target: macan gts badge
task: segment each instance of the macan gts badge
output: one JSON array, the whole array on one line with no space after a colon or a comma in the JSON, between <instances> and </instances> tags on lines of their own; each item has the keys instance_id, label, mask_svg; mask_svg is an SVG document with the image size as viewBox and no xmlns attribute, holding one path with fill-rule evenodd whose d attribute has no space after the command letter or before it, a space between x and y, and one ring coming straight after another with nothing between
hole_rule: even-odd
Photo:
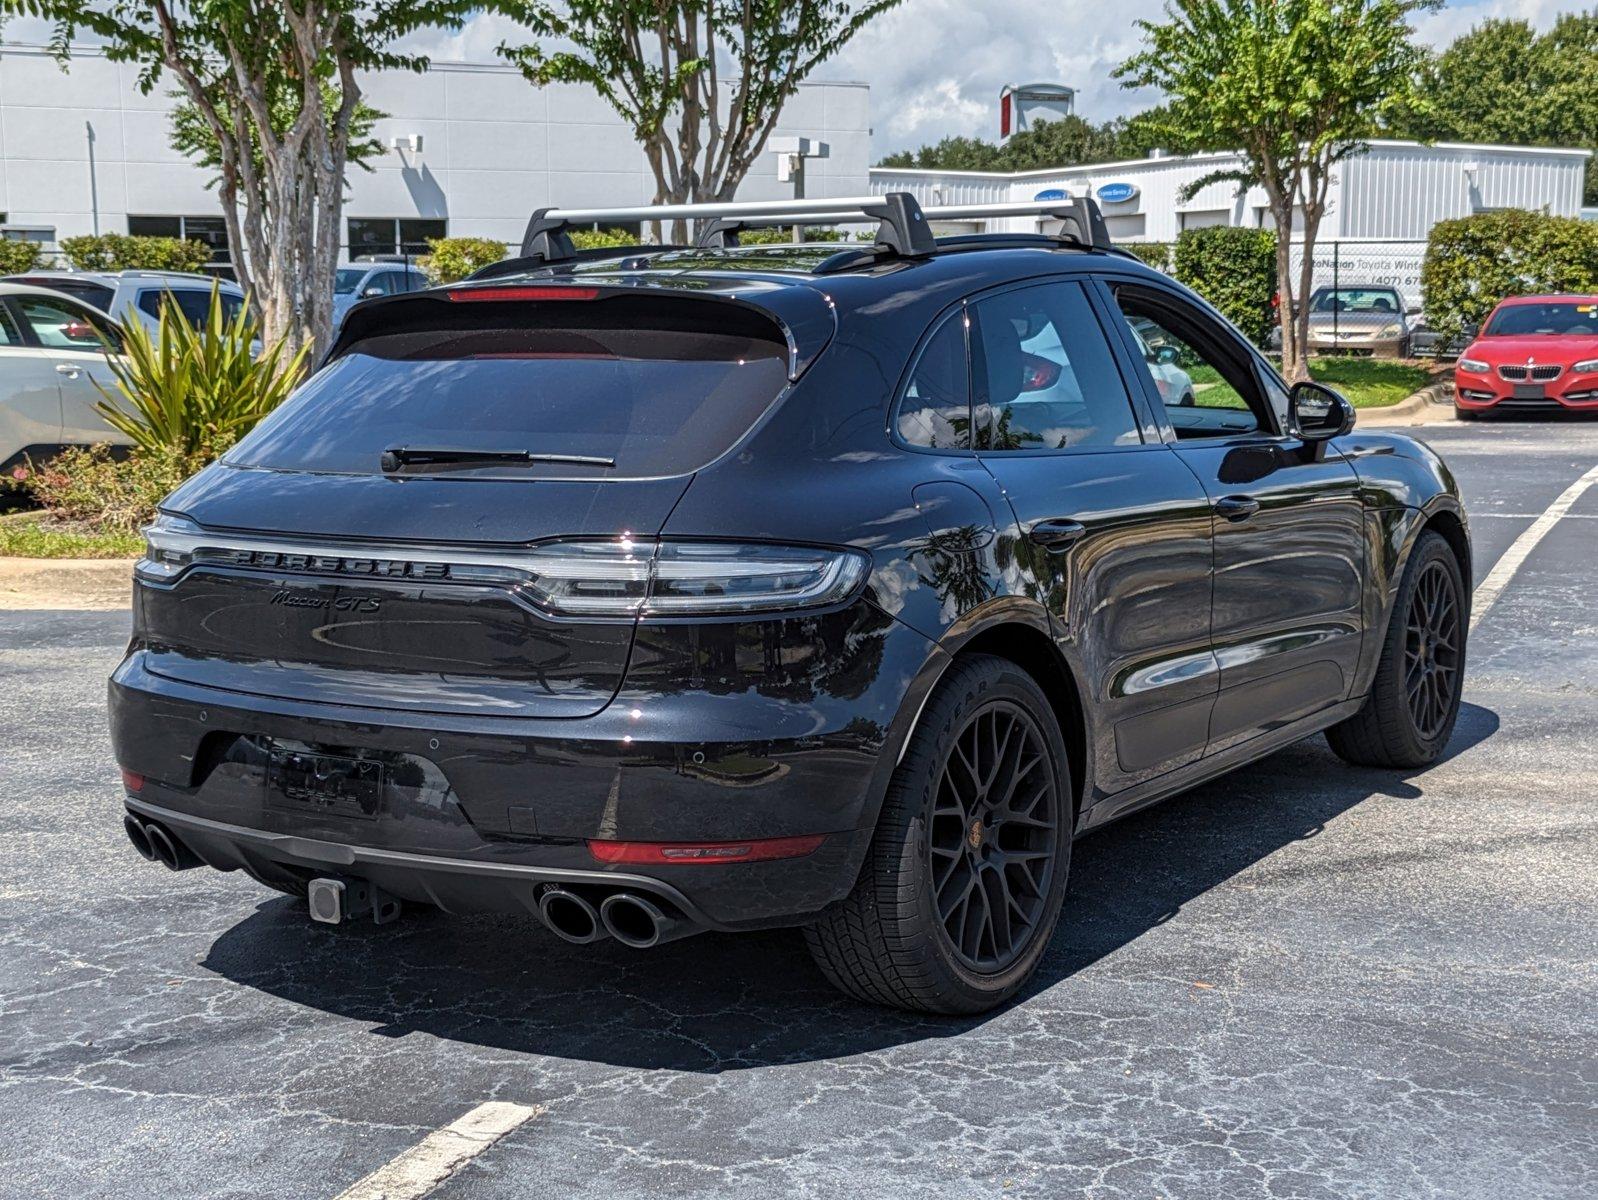
<instances>
[{"instance_id":1,"label":"macan gts badge","mask_svg":"<svg viewBox=\"0 0 1598 1200\"><path fill-rule=\"evenodd\" d=\"M1040 232L932 238L928 223L1020 211L933 207L896 195L774 209L751 205L536 213L519 255L457 285L356 305L322 367L237 446L164 500L135 573L134 636L110 683L110 720L133 846L169 867L237 870L306 902L315 921L394 920L406 905L528 913L567 943L653 947L703 931L796 927L825 976L858 999L943 1014L988 1010L1027 986L1059 920L1076 837L1316 732L1350 763L1414 768L1442 753L1458 714L1469 620L1469 533L1453 477L1433 452L1405 436L1357 432L1348 402L1313 382L1290 386L1213 308L1111 244L1096 204L1064 196L1024 205ZM697 218L695 245L574 252L572 225ZM874 244L740 247L737 230L800 217L879 224Z\"/></svg>"}]
</instances>

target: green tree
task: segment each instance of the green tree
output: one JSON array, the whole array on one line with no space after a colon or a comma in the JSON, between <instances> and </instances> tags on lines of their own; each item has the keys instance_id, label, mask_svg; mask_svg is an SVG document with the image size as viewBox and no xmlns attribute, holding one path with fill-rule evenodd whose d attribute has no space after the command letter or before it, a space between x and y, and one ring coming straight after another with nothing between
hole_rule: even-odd
<instances>
[{"instance_id":1,"label":"green tree","mask_svg":"<svg viewBox=\"0 0 1598 1200\"><path fill-rule=\"evenodd\" d=\"M954 135L915 150L904 150L882 157L879 166L931 170L1012 172L1140 158L1160 143L1148 126L1148 113L1095 124L1073 113L1064 117L1043 121L1015 134L1001 146L979 138Z\"/></svg>"},{"instance_id":2,"label":"green tree","mask_svg":"<svg viewBox=\"0 0 1598 1200\"><path fill-rule=\"evenodd\" d=\"M1209 175L1189 186L1188 195L1221 178L1265 190L1277 233L1276 263L1285 374L1289 380L1307 378L1308 294L1311 288L1313 251L1336 163L1360 151L1399 108L1413 108L1410 85L1422 57L1408 22L1414 12L1434 7L1437 0L1172 0L1163 22L1138 21L1146 46L1116 71L1126 86L1154 86L1166 93L1167 105L1152 128L1170 148L1181 151L1230 150L1241 152L1242 167ZM1295 285L1289 247L1295 230L1303 239L1302 265Z\"/></svg>"},{"instance_id":3,"label":"green tree","mask_svg":"<svg viewBox=\"0 0 1598 1200\"><path fill-rule=\"evenodd\" d=\"M455 26L485 5L478 0L156 0L0 0L0 11L21 12L54 22L51 46L64 62L81 32L92 35L108 59L139 65L139 86L147 93L169 80L175 83L215 140L219 195L231 245L244 249L233 261L240 282L251 296L267 343L284 342L286 362L308 344L318 354L330 340L333 281L340 246L346 171L353 145L360 142L356 122L362 96L358 71L378 69L424 70L426 59L399 49L399 40L431 26ZM324 105L324 88L337 96L331 116Z\"/></svg>"},{"instance_id":4,"label":"green tree","mask_svg":"<svg viewBox=\"0 0 1598 1200\"><path fill-rule=\"evenodd\" d=\"M871 0L857 5L838 0L511 0L504 8L546 41L519 47L501 45L498 52L538 86L560 81L590 85L624 119L642 148L656 180L656 203L729 200L762 152L784 105L814 68L837 52L870 20L900 0Z\"/></svg>"},{"instance_id":5,"label":"green tree","mask_svg":"<svg viewBox=\"0 0 1598 1200\"><path fill-rule=\"evenodd\" d=\"M1003 171L1000 147L981 138L951 135L932 145L925 145L916 150L904 150L885 156L878 165L885 167L959 171Z\"/></svg>"},{"instance_id":6,"label":"green tree","mask_svg":"<svg viewBox=\"0 0 1598 1200\"><path fill-rule=\"evenodd\" d=\"M223 160L222 146L200 108L183 99L171 113L169 139L172 148L205 169L219 173L209 186L220 185ZM350 120L350 139L347 154L348 163L369 172L386 151L382 142L371 135L376 123L389 115L359 101ZM300 113L301 93L287 76L281 76L269 83L270 105L275 130L280 136L291 128ZM338 117L341 99L338 89L324 83L321 89L323 110L330 129ZM251 132L252 153L257 171L264 171L266 166L259 142ZM238 255L242 247L230 246L231 253ZM232 122L232 112L224 112L227 121Z\"/></svg>"},{"instance_id":7,"label":"green tree","mask_svg":"<svg viewBox=\"0 0 1598 1200\"><path fill-rule=\"evenodd\" d=\"M1393 120L1392 133L1428 141L1453 140L1525 145L1546 145L1598 149L1598 12L1563 14L1546 34L1538 35L1527 20L1488 20L1463 35L1420 68L1416 89L1417 103L1400 111ZM1598 204L1598 160L1588 160L1584 202Z\"/></svg>"}]
</instances>

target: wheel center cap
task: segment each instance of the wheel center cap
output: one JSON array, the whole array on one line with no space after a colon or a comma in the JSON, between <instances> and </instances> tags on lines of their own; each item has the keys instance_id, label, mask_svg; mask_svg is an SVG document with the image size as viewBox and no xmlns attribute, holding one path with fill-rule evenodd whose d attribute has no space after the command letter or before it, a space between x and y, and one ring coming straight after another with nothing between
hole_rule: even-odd
<instances>
[{"instance_id":1,"label":"wheel center cap","mask_svg":"<svg viewBox=\"0 0 1598 1200\"><path fill-rule=\"evenodd\" d=\"M981 819L976 817L971 823L968 829L967 836L968 845L974 850L980 849L986 837L986 830Z\"/></svg>"}]
</instances>

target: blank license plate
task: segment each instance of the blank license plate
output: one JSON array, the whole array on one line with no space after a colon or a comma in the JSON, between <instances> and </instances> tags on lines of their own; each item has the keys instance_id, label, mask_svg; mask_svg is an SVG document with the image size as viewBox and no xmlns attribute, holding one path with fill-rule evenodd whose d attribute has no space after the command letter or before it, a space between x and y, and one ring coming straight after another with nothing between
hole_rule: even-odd
<instances>
[{"instance_id":1,"label":"blank license plate","mask_svg":"<svg viewBox=\"0 0 1598 1200\"><path fill-rule=\"evenodd\" d=\"M1520 383L1513 386L1513 399L1540 400L1546 398L1546 391L1544 385L1533 383Z\"/></svg>"},{"instance_id":2,"label":"blank license plate","mask_svg":"<svg viewBox=\"0 0 1598 1200\"><path fill-rule=\"evenodd\" d=\"M378 761L306 752L277 747L271 750L267 773L268 786L273 800L298 808L306 808L332 815L373 818L377 816L382 804L385 779L383 764Z\"/></svg>"}]
</instances>

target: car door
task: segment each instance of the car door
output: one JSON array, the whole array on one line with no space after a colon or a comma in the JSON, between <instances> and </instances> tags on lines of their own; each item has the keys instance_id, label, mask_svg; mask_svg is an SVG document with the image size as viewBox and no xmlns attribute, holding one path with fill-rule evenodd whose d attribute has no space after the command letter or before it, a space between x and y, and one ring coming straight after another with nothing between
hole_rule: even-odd
<instances>
[{"instance_id":1,"label":"car door","mask_svg":"<svg viewBox=\"0 0 1598 1200\"><path fill-rule=\"evenodd\" d=\"M53 448L61 442L61 400L53 361L25 336L20 319L4 298L0 298L0 466L12 467L21 453L30 447Z\"/></svg>"},{"instance_id":2,"label":"car door","mask_svg":"<svg viewBox=\"0 0 1598 1200\"><path fill-rule=\"evenodd\" d=\"M13 309L52 366L59 392L62 444L86 444L106 442L126 443L128 439L107 425L95 406L116 388L106 361L107 347L120 348L120 335L104 316L68 299L37 294L12 297Z\"/></svg>"},{"instance_id":3,"label":"car door","mask_svg":"<svg viewBox=\"0 0 1598 1200\"><path fill-rule=\"evenodd\" d=\"M1002 485L1021 531L1014 558L1050 613L1055 638L1086 688L1095 783L1101 795L1111 794L1197 759L1204 751L1218 680L1210 645L1212 550L1208 498L1194 475L1159 437L1145 407L1138 404L1083 284L1057 279L987 294L969 303L974 439L978 459Z\"/></svg>"},{"instance_id":4,"label":"car door","mask_svg":"<svg viewBox=\"0 0 1598 1200\"><path fill-rule=\"evenodd\" d=\"M1320 451L1284 433L1286 390L1243 339L1222 321L1173 290L1155 285L1110 281L1107 298L1128 321L1137 323L1141 341L1157 357L1179 364L1192 381L1192 405L1161 404L1163 435L1205 488L1214 516L1214 592L1212 638L1220 673L1220 693L1213 712L1207 753L1214 753L1346 699L1352 687L1363 635L1365 555L1361 490L1357 473L1334 445ZM1150 402L1160 400L1160 388L1147 369L1140 380Z\"/></svg>"}]
</instances>

